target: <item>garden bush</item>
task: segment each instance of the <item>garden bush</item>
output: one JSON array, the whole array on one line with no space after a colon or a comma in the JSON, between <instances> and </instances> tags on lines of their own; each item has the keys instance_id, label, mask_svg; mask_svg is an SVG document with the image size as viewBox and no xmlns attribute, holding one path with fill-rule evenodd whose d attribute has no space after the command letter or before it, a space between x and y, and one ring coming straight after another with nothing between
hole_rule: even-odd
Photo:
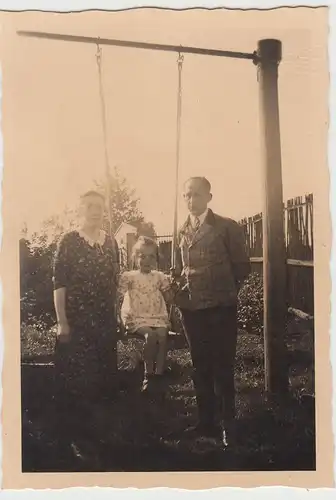
<instances>
[{"instance_id":1,"label":"garden bush","mask_svg":"<svg viewBox=\"0 0 336 500\"><path fill-rule=\"evenodd\" d=\"M263 330L263 278L257 273L251 273L241 289L238 298L238 327L248 332L261 334Z\"/></svg>"},{"instance_id":2,"label":"garden bush","mask_svg":"<svg viewBox=\"0 0 336 500\"><path fill-rule=\"evenodd\" d=\"M31 325L37 322L42 322L48 327L52 326L55 322L55 313L53 303L52 264L52 259L56 247L56 243L37 246L30 245L30 242L21 239L20 246L20 292L21 290L20 304L21 322Z\"/></svg>"}]
</instances>

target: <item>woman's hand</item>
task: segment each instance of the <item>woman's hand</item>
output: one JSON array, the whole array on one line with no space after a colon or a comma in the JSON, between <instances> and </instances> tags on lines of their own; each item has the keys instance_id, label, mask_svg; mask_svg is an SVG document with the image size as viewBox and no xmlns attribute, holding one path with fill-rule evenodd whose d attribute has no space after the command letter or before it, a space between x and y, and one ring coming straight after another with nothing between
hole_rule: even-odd
<instances>
[{"instance_id":1,"label":"woman's hand","mask_svg":"<svg viewBox=\"0 0 336 500\"><path fill-rule=\"evenodd\" d=\"M70 339L70 329L69 325L67 321L63 321L65 322L58 323L57 337L58 337L60 342L63 343L67 343Z\"/></svg>"},{"instance_id":2,"label":"woman's hand","mask_svg":"<svg viewBox=\"0 0 336 500\"><path fill-rule=\"evenodd\" d=\"M124 340L127 336L126 335L126 331L125 326L122 320L121 315L119 310L117 313L117 325L119 332L119 338L120 340Z\"/></svg>"},{"instance_id":3,"label":"woman's hand","mask_svg":"<svg viewBox=\"0 0 336 500\"><path fill-rule=\"evenodd\" d=\"M128 338L127 334L126 329L123 323L121 322L119 325L119 335L120 339L123 344L127 344L128 342Z\"/></svg>"},{"instance_id":4,"label":"woman's hand","mask_svg":"<svg viewBox=\"0 0 336 500\"><path fill-rule=\"evenodd\" d=\"M54 291L54 301L57 320L57 337L61 343L65 343L69 341L70 337L70 329L67 318L66 313L66 287L58 288Z\"/></svg>"}]
</instances>

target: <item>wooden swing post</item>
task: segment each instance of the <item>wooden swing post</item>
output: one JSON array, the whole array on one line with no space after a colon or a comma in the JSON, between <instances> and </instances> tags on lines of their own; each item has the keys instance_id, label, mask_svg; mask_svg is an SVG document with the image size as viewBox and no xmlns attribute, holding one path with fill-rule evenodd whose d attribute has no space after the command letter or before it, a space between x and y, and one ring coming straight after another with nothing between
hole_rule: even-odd
<instances>
[{"instance_id":1,"label":"wooden swing post","mask_svg":"<svg viewBox=\"0 0 336 500\"><path fill-rule=\"evenodd\" d=\"M263 224L263 269L264 291L264 335L265 357L265 387L268 392L279 395L288 392L288 373L285 344L284 338L287 312L286 301L286 253L284 229L283 198L281 152L279 112L278 81L278 68L282 55L282 45L279 40L265 39L258 42L258 74L260 98L260 110L262 145L262 155L264 191Z\"/></svg>"}]
</instances>

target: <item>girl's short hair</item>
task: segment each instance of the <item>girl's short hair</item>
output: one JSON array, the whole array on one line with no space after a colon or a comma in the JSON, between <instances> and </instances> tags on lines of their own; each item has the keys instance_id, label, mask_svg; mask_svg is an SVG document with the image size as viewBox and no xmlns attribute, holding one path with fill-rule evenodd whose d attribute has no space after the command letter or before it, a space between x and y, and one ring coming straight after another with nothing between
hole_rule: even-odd
<instances>
[{"instance_id":1,"label":"girl's short hair","mask_svg":"<svg viewBox=\"0 0 336 500\"><path fill-rule=\"evenodd\" d=\"M145 236L139 236L139 237L133 247L132 252L132 267L135 268L136 264L136 259L142 247L152 247L156 257L156 259L158 264L159 258L159 248L157 242L153 239L149 237Z\"/></svg>"}]
</instances>

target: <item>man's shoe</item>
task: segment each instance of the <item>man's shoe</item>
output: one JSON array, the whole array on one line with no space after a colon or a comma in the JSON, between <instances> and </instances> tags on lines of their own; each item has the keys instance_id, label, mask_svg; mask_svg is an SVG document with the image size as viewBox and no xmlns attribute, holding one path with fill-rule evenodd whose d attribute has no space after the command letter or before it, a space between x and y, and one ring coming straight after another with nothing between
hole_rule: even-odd
<instances>
[{"instance_id":1,"label":"man's shoe","mask_svg":"<svg viewBox=\"0 0 336 500\"><path fill-rule=\"evenodd\" d=\"M185 430L185 434L191 437L192 438L198 438L217 439L220 437L221 433L221 429L216 426L213 424L202 424L200 423L195 426L191 427L189 427Z\"/></svg>"}]
</instances>

